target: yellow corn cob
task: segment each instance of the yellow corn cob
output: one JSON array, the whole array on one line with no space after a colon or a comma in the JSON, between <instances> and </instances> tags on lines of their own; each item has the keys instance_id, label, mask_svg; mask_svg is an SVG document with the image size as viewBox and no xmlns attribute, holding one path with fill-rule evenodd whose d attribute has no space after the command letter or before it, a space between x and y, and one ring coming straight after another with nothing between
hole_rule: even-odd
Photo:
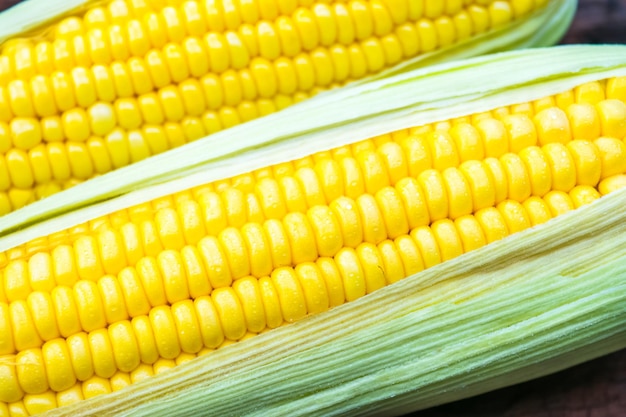
<instances>
[{"instance_id":1,"label":"yellow corn cob","mask_svg":"<svg viewBox=\"0 0 626 417\"><path fill-rule=\"evenodd\" d=\"M392 132L158 198L25 243L3 253L0 310L0 415L33 414L118 390L224 346L360 298L387 285L592 202L626 184L626 76L586 82L558 94L438 122Z\"/></svg>"},{"instance_id":2,"label":"yellow corn cob","mask_svg":"<svg viewBox=\"0 0 626 417\"><path fill-rule=\"evenodd\" d=\"M495 32L538 13L553 14L556 7L572 9L573 1L557 0L423 2L414 0L354 0L349 2L271 1L248 2L178 1L165 3L140 0L116 0L86 4L87 10L45 27L45 35L6 41L0 57L0 215L78 183L234 125L271 113L325 90L372 75L401 62L439 50L443 51ZM558 26L564 28L568 19L555 16Z\"/></svg>"}]
</instances>

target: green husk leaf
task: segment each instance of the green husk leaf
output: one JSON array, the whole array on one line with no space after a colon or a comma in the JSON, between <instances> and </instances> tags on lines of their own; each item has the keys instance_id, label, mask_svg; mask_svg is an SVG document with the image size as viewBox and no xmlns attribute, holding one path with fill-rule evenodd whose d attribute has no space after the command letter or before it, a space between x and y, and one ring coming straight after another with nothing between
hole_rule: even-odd
<instances>
[{"instance_id":1,"label":"green husk leaf","mask_svg":"<svg viewBox=\"0 0 626 417\"><path fill-rule=\"evenodd\" d=\"M113 415L122 416L176 415L273 416L398 415L541 376L626 347L626 210L626 190L608 195L590 205L427 270L347 304L219 350L115 393L57 410L59 416Z\"/></svg>"},{"instance_id":2,"label":"green husk leaf","mask_svg":"<svg viewBox=\"0 0 626 417\"><path fill-rule=\"evenodd\" d=\"M626 74L626 46L562 46L496 54L402 73L390 77L329 92L274 114L237 126L86 182L0 218L0 252L34 238L61 230L120 209L208 182L225 178L273 164L290 160L399 129L470 114L498 107L536 99L567 90L585 82Z\"/></svg>"}]
</instances>

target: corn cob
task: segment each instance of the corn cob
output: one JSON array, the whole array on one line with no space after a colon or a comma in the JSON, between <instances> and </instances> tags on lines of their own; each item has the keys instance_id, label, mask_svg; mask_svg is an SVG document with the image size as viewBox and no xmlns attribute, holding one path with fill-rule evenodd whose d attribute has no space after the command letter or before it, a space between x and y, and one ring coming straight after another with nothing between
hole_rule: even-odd
<instances>
[{"instance_id":1,"label":"corn cob","mask_svg":"<svg viewBox=\"0 0 626 417\"><path fill-rule=\"evenodd\" d=\"M28 238L28 230L6 238L0 241L3 251L0 293L0 374L0 411L7 415L39 412L76 403L73 414L83 400L120 391L120 399L140 380L159 380L155 375L208 353L218 359L223 347L262 333L279 334L284 323L306 324L306 316L341 311L343 303L358 304L388 286L424 270L413 284L428 292L420 278L443 262L443 268L465 252L489 253L480 248L532 227L590 203L626 185L626 73L623 62L612 72L602 60L625 49L577 49L560 53L567 70L584 68L582 76L549 87L555 94L538 96L545 85L520 95L530 100L520 103L503 94L499 102L468 106L450 119L415 125L415 114L401 122L410 126L399 129L393 119L373 138L368 122L354 122L346 132L346 144L246 172L250 164L241 164L242 173L193 187L177 185L178 191L137 204L137 198L103 217L93 217L83 224L76 217L70 225L46 234L46 222L36 228L37 238ZM484 57L473 71L457 71L459 79L506 68ZM597 51L591 63L568 60ZM230 132L245 134L259 127L252 124ZM549 50L530 57L529 62L542 62ZM440 108L454 114L444 93ZM441 83L450 82L449 67L443 67ZM509 55L509 66L525 55ZM380 81L401 88L396 78ZM94 403L111 412L107 400ZM527 74L531 80L548 71ZM482 107L477 113L465 112L468 108ZM423 80L437 83L436 74ZM591 80L585 74L597 66ZM317 115L325 120L331 112ZM116 411L127 406L117 402ZM83 196L79 185L74 194ZM330 98L319 106L333 104ZM502 241L524 242L523 238Z\"/></svg>"},{"instance_id":2,"label":"corn cob","mask_svg":"<svg viewBox=\"0 0 626 417\"><path fill-rule=\"evenodd\" d=\"M70 186L226 128L281 109L327 89L375 74L402 62L407 66L416 59L434 63L440 53L448 60L455 52L470 55L474 44L481 46L475 53L488 51L494 36L498 42L493 48L501 48L510 35L509 45L517 47L555 42L566 28L576 3L568 0L479 1L447 2L356 0L347 3L279 2L246 2L242 4L194 1L156 2L137 0L113 0L105 2L74 2L85 5L70 16L22 31L44 33L24 39L21 32L0 34L4 46L0 58L0 214L4 214ZM20 8L32 19L32 8L47 7L39 2L29 0L13 14L6 13L7 26L19 27ZM49 20L48 10L41 10L42 16Z\"/></svg>"}]
</instances>

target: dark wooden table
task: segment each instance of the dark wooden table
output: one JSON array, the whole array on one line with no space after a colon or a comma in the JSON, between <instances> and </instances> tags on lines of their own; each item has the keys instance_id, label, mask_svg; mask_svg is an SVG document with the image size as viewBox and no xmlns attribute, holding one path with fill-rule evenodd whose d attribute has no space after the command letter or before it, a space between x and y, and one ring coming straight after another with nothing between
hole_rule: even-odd
<instances>
[{"instance_id":1,"label":"dark wooden table","mask_svg":"<svg viewBox=\"0 0 626 417\"><path fill-rule=\"evenodd\" d=\"M415 413L413 417L626 417L626 349L586 363L552 375L478 396ZM619 43L626 44L626 0L579 0L578 13L570 30L563 39L563 43ZM16 4L19 0L0 0L0 10Z\"/></svg>"}]
</instances>

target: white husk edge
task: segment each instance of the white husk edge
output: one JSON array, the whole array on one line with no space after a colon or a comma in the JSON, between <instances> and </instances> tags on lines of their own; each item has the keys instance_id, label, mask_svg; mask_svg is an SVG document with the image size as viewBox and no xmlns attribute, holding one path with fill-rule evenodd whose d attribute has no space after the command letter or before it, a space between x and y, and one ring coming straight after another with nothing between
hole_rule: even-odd
<instances>
[{"instance_id":1,"label":"white husk edge","mask_svg":"<svg viewBox=\"0 0 626 417\"><path fill-rule=\"evenodd\" d=\"M229 177L280 162L296 159L308 154L400 129L478 112L502 106L536 99L567 90L584 82L626 74L626 46L562 46L496 54L422 69L329 92L274 114L237 126L86 182L0 218L0 252L37 237L53 233L114 211L205 183ZM511 71L512 67L524 71Z\"/></svg>"}]
</instances>

